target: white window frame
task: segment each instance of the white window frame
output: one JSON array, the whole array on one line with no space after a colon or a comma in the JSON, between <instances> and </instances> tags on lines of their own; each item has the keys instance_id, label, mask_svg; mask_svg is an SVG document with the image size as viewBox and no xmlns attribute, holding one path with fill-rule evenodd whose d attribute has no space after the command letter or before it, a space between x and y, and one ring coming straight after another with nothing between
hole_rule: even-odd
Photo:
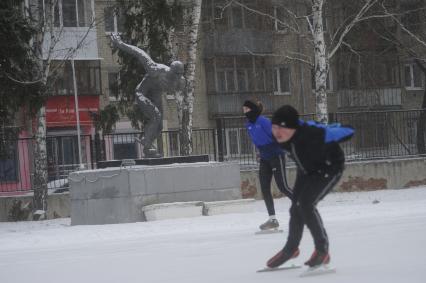
<instances>
[{"instance_id":1,"label":"white window frame","mask_svg":"<svg viewBox=\"0 0 426 283\"><path fill-rule=\"evenodd\" d=\"M236 69L236 74L237 78L236 79L237 87L237 91L240 92L248 92L249 90L248 73L249 71L250 73L251 69L245 68L239 68L241 69ZM240 89L240 87L238 79L238 71L243 71L244 73L244 78L245 90Z\"/></svg>"},{"instance_id":2,"label":"white window frame","mask_svg":"<svg viewBox=\"0 0 426 283\"><path fill-rule=\"evenodd\" d=\"M275 81L277 85L277 90L273 89L274 95L285 95L290 96L291 94L291 70L290 66L282 65L280 66L275 66L273 69L273 74ZM280 69L283 69L281 68L286 68L288 69L289 83L289 88L288 86L289 91L287 92L283 92L281 87L280 74Z\"/></svg>"},{"instance_id":3,"label":"white window frame","mask_svg":"<svg viewBox=\"0 0 426 283\"><path fill-rule=\"evenodd\" d=\"M218 68L216 71L216 76L217 76L219 72L224 72L225 76L225 89L223 92L220 90L219 89L219 84L216 85L216 92L219 93L226 93L237 92L238 90L238 83L236 80L236 73L234 68ZM228 77L228 72L229 72L232 71L232 79L234 82L234 90L229 90Z\"/></svg>"},{"instance_id":4,"label":"white window frame","mask_svg":"<svg viewBox=\"0 0 426 283\"><path fill-rule=\"evenodd\" d=\"M405 85L406 83L406 78L405 77L404 84L405 89L410 90L423 90L424 88L425 83L424 80L424 76L421 76L421 86L414 86L414 64L416 63L409 63L404 65L404 77L406 73L405 71L408 66L410 69L410 86Z\"/></svg>"},{"instance_id":5,"label":"white window frame","mask_svg":"<svg viewBox=\"0 0 426 283\"><path fill-rule=\"evenodd\" d=\"M75 8L76 22L76 26L66 27L64 27L63 22L63 0L58 0L52 4L57 4L58 8L58 14L59 18L58 20L59 24L58 28L71 28L88 27L86 26L79 26L79 11L78 0L74 0L75 2ZM89 0L90 2L90 7L92 14L93 19L94 17L94 4L93 0ZM47 0L43 0L42 3L44 12L46 15L46 6L45 1ZM55 17L55 14L51 16ZM55 19L52 20L55 21Z\"/></svg>"}]
</instances>

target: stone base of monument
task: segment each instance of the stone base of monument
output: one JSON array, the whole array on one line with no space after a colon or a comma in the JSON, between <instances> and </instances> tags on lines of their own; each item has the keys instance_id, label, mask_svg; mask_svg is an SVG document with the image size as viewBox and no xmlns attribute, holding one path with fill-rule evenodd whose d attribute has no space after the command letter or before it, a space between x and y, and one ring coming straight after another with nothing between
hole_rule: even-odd
<instances>
[{"instance_id":1,"label":"stone base of monument","mask_svg":"<svg viewBox=\"0 0 426 283\"><path fill-rule=\"evenodd\" d=\"M203 206L203 215L209 216L222 214L235 213L249 213L254 211L255 207L255 199L241 199L243 200L221 201L209 202L205 202Z\"/></svg>"},{"instance_id":2,"label":"stone base of monument","mask_svg":"<svg viewBox=\"0 0 426 283\"><path fill-rule=\"evenodd\" d=\"M190 163L205 162L209 162L209 155L195 155L193 156L180 156L174 157L156 158L152 158L134 159L135 165L165 165L177 163ZM99 161L97 164L99 169L102 169L110 167L119 167L123 165L123 160L109 160L107 161Z\"/></svg>"},{"instance_id":3,"label":"stone base of monument","mask_svg":"<svg viewBox=\"0 0 426 283\"><path fill-rule=\"evenodd\" d=\"M177 164L152 166L148 165L80 171L71 173L69 177L71 204L71 225L94 224L107 224L136 222L145 220L142 208L148 205L164 203L197 201L202 202L210 202L241 199L240 180L240 169L238 163L200 162L199 163Z\"/></svg>"},{"instance_id":4,"label":"stone base of monument","mask_svg":"<svg viewBox=\"0 0 426 283\"><path fill-rule=\"evenodd\" d=\"M142 210L144 214L147 221L152 221L168 219L184 218L193 217L197 217L202 216L203 210L203 202L178 202L176 203L154 204L143 207Z\"/></svg>"}]
</instances>

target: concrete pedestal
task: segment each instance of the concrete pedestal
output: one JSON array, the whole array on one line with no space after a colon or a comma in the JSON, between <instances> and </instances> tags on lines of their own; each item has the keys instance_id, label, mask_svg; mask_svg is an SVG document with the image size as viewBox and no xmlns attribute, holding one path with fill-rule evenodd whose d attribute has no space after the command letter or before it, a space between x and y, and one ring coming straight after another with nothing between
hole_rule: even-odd
<instances>
[{"instance_id":1,"label":"concrete pedestal","mask_svg":"<svg viewBox=\"0 0 426 283\"><path fill-rule=\"evenodd\" d=\"M204 162L206 163L177 164L154 166L140 166L81 171L72 173L69 178L71 202L71 225L94 224L106 224L136 222L145 220L142 211L142 206L161 203L196 201L208 202L241 199L240 182L240 169L237 163Z\"/></svg>"}]
</instances>

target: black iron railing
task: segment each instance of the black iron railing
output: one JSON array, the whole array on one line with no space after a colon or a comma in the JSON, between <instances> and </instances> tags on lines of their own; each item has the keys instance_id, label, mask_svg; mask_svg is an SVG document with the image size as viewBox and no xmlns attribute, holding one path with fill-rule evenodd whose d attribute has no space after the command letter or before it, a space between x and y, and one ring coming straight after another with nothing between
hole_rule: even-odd
<instances>
[{"instance_id":1,"label":"black iron railing","mask_svg":"<svg viewBox=\"0 0 426 283\"><path fill-rule=\"evenodd\" d=\"M349 161L410 157L426 155L426 109L424 110L407 110L356 112L345 112L333 113L329 115L330 121L353 126L356 131L355 135L351 140L341 144ZM194 129L192 137L194 155L208 154L213 161L230 161L239 162L241 168L258 167L256 150L247 134L245 117L216 118L216 129ZM31 191L34 173L34 138L22 138L14 140L0 138L0 194L15 194L19 192L26 192ZM120 133L90 136L86 135L81 136L82 163L86 169L96 169L98 161L143 158L143 146L137 141L143 133L137 132L132 133ZM68 174L79 169L78 147L77 136L47 136L47 158L48 188L52 190L60 189L68 186ZM166 157L172 157L181 155L181 148L179 131L164 131L157 141L157 148ZM312 120L315 115L309 114L301 117L306 120Z\"/></svg>"}]
</instances>

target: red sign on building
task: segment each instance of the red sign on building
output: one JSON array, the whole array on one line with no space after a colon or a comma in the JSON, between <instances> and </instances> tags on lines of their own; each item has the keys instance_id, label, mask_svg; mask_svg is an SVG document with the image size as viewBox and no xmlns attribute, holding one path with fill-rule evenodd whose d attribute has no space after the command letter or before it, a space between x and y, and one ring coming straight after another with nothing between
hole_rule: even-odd
<instances>
[{"instance_id":1,"label":"red sign on building","mask_svg":"<svg viewBox=\"0 0 426 283\"><path fill-rule=\"evenodd\" d=\"M47 127L63 127L76 126L77 121L75 107L75 103L74 96L53 96L48 99L46 106L46 115ZM80 126L92 126L93 122L91 117L90 112L99 112L99 96L78 96Z\"/></svg>"}]
</instances>

